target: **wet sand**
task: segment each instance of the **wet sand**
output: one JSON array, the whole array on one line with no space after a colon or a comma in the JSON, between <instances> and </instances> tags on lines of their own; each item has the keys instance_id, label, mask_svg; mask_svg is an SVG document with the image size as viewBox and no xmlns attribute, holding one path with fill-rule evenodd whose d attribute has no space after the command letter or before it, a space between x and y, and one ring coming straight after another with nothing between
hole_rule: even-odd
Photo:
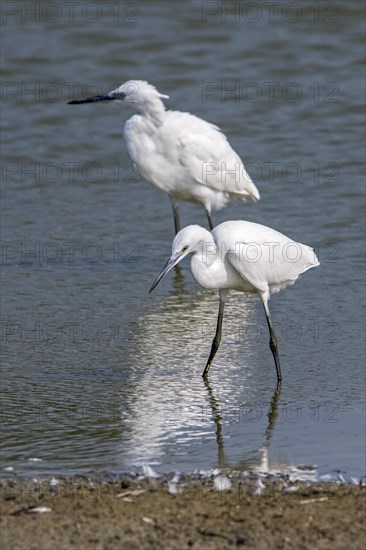
<instances>
[{"instance_id":1,"label":"wet sand","mask_svg":"<svg viewBox=\"0 0 366 550\"><path fill-rule=\"evenodd\" d=\"M234 481L228 491L215 491L213 480L191 480L174 485L154 480L141 480L122 477L119 481L101 481L80 477L60 480L53 486L49 479L34 484L31 480L11 479L1 481L1 543L4 550L108 549L223 549L237 547L255 549L291 548L302 549L364 549L366 541L365 530L365 487L332 483L319 483L307 484L265 480L265 488L261 490L255 480ZM43 512L33 510L43 508L50 510Z\"/></svg>"}]
</instances>

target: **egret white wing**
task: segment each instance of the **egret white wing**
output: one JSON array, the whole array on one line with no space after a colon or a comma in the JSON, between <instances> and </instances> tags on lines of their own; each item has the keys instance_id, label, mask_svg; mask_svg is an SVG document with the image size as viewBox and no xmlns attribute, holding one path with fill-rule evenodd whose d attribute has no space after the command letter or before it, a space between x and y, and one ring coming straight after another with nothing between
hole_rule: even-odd
<instances>
[{"instance_id":1,"label":"egret white wing","mask_svg":"<svg viewBox=\"0 0 366 550\"><path fill-rule=\"evenodd\" d=\"M217 127L207 123L201 128L194 127L192 131L188 131L179 135L178 140L180 146L179 161L186 169L196 182L218 191L226 192L239 199L260 199L259 192L246 171L241 159L232 148L225 137Z\"/></svg>"},{"instance_id":2,"label":"egret white wing","mask_svg":"<svg viewBox=\"0 0 366 550\"><path fill-rule=\"evenodd\" d=\"M227 260L242 277L260 291L265 292L268 290L272 293L276 293L287 286L294 284L297 279L301 274L309 269L318 265L318 261L311 247L291 240L276 239L274 234L269 232L268 239L264 239L248 242L236 242L235 246L231 246L227 253Z\"/></svg>"}]
</instances>

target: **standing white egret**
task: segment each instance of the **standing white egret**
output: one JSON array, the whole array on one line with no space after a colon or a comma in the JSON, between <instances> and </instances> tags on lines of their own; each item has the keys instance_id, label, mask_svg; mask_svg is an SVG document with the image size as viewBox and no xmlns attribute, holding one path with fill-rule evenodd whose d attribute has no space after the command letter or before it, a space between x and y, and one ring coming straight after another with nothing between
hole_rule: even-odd
<instances>
[{"instance_id":1,"label":"standing white egret","mask_svg":"<svg viewBox=\"0 0 366 550\"><path fill-rule=\"evenodd\" d=\"M212 209L220 209L231 200L256 200L260 198L259 193L240 159L218 127L189 113L174 111L166 111L162 99L170 97L159 93L154 86L145 81L131 80L105 95L98 95L82 100L69 101L70 104L92 103L102 101L114 101L125 104L139 112L128 120L124 127L124 135L129 155L138 168L140 173L146 181L160 190L169 194L173 209L176 234L180 228L178 200L183 200L202 204L206 212L210 228L213 228L211 213Z\"/></svg>"},{"instance_id":2,"label":"standing white egret","mask_svg":"<svg viewBox=\"0 0 366 550\"><path fill-rule=\"evenodd\" d=\"M191 225L184 228L175 236L172 246L172 254L151 288L150 293L165 275L186 256L192 252L191 270L196 281L205 288L219 290L220 301L216 332L203 376L206 377L221 341L221 333L225 302L229 289L245 292L257 293L260 297L264 307L270 335L270 348L274 357L278 382L282 380L277 340L271 319L268 304L270 294L277 292L296 281L300 274L320 264L311 247L294 241L279 232L260 224L243 221L227 221L214 228L211 233L199 225Z\"/></svg>"}]
</instances>

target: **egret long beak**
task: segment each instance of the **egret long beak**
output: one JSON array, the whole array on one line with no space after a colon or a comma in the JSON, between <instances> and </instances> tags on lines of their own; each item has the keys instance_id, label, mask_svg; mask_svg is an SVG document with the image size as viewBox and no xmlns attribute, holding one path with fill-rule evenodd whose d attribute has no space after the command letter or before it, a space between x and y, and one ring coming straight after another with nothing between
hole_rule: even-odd
<instances>
[{"instance_id":1,"label":"egret long beak","mask_svg":"<svg viewBox=\"0 0 366 550\"><path fill-rule=\"evenodd\" d=\"M180 255L175 258L169 258L159 275L157 277L150 289L149 292L150 293L153 291L158 284L167 274L173 267L179 263L183 256L181 255Z\"/></svg>"},{"instance_id":2,"label":"egret long beak","mask_svg":"<svg viewBox=\"0 0 366 550\"><path fill-rule=\"evenodd\" d=\"M73 100L68 102L68 104L79 104L96 102L103 101L109 101L118 99L116 95L117 94L111 93L107 93L109 94L92 96L91 97L81 100Z\"/></svg>"}]
</instances>

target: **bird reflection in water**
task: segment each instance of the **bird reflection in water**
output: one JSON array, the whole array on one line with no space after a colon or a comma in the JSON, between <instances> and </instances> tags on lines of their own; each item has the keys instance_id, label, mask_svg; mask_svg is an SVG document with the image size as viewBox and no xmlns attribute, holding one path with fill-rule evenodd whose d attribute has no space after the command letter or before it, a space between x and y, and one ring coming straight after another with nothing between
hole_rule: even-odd
<instances>
[{"instance_id":1,"label":"bird reflection in water","mask_svg":"<svg viewBox=\"0 0 366 550\"><path fill-rule=\"evenodd\" d=\"M173 279L173 286L174 292L179 293L183 293L185 289L185 280L181 266L177 265L176 267L175 265L175 271Z\"/></svg>"},{"instance_id":2,"label":"bird reflection in water","mask_svg":"<svg viewBox=\"0 0 366 550\"><path fill-rule=\"evenodd\" d=\"M205 377L204 384L208 392L210 405L212 411L212 415L216 428L216 438L218 453L218 467L225 468L235 467L241 469L248 469L249 466L257 471L269 472L269 448L270 442L278 414L278 403L281 391L281 383L278 382L272 397L267 415L268 421L263 440L263 446L259 449L260 455L260 463L248 464L248 460L243 461L238 465L229 464L225 456L224 441L222 430L223 417L222 412L222 405L215 395L211 385L209 379Z\"/></svg>"},{"instance_id":3,"label":"bird reflection in water","mask_svg":"<svg viewBox=\"0 0 366 550\"><path fill-rule=\"evenodd\" d=\"M165 464L167 468L177 468L191 469L216 464L218 451L220 465L227 463L223 445L226 418L221 418L221 409L215 395L215 386L205 385L197 373L212 336L212 319L216 316L217 304L216 292L199 290L194 293L186 287L185 282L178 273L174 280L175 290L152 308L147 306L134 323L134 329L126 343L124 359L130 367L128 379L120 389L119 399L126 418L122 425L122 434L118 449L120 463L136 466L148 463L155 467ZM220 386L220 398L228 408L234 409L239 401L257 399L258 392L254 374L255 367L250 360L254 343L250 341L250 328L257 312L255 299L245 295L239 304L234 295L229 300L230 310L241 315L241 325L233 324L230 317L224 325L223 337L229 345L222 348L220 356L227 373L231 373ZM226 442L226 455L231 457L243 443L256 451L254 456L243 449L243 468L254 464L258 457L262 436L248 426L231 423L229 427L230 440ZM242 353L238 341L244 340L247 345L242 369L237 370L235 356L231 362L232 354ZM203 412L206 408L208 417L203 420ZM256 424L264 430L262 421ZM179 309L179 324L176 316Z\"/></svg>"}]
</instances>

